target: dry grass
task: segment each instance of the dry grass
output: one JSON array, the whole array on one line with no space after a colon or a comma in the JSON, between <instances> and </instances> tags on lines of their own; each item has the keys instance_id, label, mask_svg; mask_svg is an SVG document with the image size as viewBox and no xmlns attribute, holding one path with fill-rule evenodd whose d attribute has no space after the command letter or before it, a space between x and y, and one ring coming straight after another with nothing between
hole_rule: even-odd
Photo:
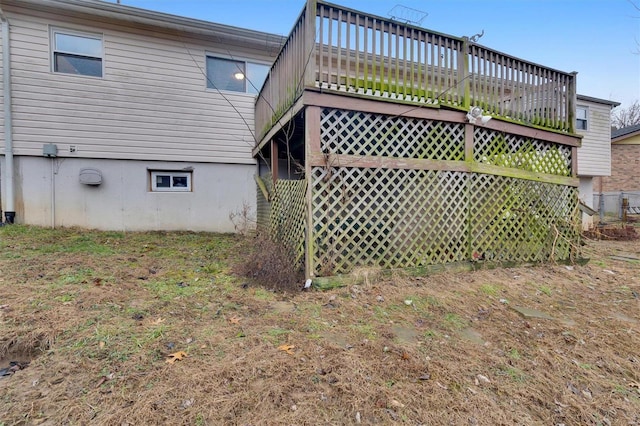
<instances>
[{"instance_id":1,"label":"dry grass","mask_svg":"<svg viewBox=\"0 0 640 426\"><path fill-rule=\"evenodd\" d=\"M508 269L417 278L398 277L384 281L376 274L368 274L364 284L325 292L274 293L257 286L241 286L247 281L231 272L244 260L238 236L183 233L105 233L76 230L48 230L15 226L0 228L0 350L4 362L26 356L33 362L25 369L0 380L0 424L85 424L108 425L134 424L245 425L280 424L451 424L460 425L535 424L640 425L640 262L622 257L640 257L640 242L589 242L586 248L589 264L568 269L563 266ZM553 315L554 320L522 318L512 309L521 305ZM183 350L189 357L171 364L165 362L167 354ZM277 348L284 344L292 345L291 354Z\"/></svg>"}]
</instances>

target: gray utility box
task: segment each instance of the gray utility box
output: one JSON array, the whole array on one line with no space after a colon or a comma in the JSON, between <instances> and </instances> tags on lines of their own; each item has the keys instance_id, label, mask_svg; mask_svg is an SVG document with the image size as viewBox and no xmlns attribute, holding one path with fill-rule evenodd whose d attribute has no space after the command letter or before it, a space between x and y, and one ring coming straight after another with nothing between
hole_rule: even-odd
<instances>
[{"instance_id":1,"label":"gray utility box","mask_svg":"<svg viewBox=\"0 0 640 426\"><path fill-rule=\"evenodd\" d=\"M56 145L54 144L44 144L43 147L43 156L48 157L57 157L57 154L58 150Z\"/></svg>"}]
</instances>

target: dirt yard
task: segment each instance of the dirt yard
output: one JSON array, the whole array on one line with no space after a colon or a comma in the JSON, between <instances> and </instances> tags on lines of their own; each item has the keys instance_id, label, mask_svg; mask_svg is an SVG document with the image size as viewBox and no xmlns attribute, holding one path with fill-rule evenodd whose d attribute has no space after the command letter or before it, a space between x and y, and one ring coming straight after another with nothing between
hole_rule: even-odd
<instances>
[{"instance_id":1,"label":"dirt yard","mask_svg":"<svg viewBox=\"0 0 640 426\"><path fill-rule=\"evenodd\" d=\"M376 279L376 271L360 271L363 283L330 291L274 292L233 273L253 243L240 237L199 233L132 233L49 230L15 225L0 230L0 425L163 425L314 425L318 424L575 425L640 425L640 241L588 241L583 254L592 260L584 266L551 265L410 278Z\"/></svg>"}]
</instances>

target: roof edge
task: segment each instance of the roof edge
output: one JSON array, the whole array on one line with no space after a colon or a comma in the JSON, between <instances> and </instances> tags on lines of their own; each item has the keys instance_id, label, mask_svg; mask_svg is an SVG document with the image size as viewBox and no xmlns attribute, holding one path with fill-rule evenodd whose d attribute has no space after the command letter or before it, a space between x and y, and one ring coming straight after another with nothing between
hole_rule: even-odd
<instances>
[{"instance_id":1,"label":"roof edge","mask_svg":"<svg viewBox=\"0 0 640 426\"><path fill-rule=\"evenodd\" d=\"M615 142L640 134L640 123L635 125L629 126L619 129L613 130L611 136L611 142Z\"/></svg>"},{"instance_id":2,"label":"roof edge","mask_svg":"<svg viewBox=\"0 0 640 426\"><path fill-rule=\"evenodd\" d=\"M225 37L250 41L270 42L275 46L283 46L286 36L238 27L192 18L155 11L99 0L0 0L0 5L9 4L15 7L22 8L40 9L44 7L71 11L123 21L126 21L203 35L221 35Z\"/></svg>"},{"instance_id":3,"label":"roof edge","mask_svg":"<svg viewBox=\"0 0 640 426\"><path fill-rule=\"evenodd\" d=\"M597 98L589 96L577 94L577 100L578 100L609 105L612 107L616 107L620 105L621 105L621 103L616 101L606 100L601 98Z\"/></svg>"}]
</instances>

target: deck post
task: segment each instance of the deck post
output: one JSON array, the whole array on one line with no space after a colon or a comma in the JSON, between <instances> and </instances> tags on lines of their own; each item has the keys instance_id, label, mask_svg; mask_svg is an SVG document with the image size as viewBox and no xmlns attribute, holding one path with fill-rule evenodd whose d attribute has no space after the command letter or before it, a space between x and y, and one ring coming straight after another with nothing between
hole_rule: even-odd
<instances>
[{"instance_id":1,"label":"deck post","mask_svg":"<svg viewBox=\"0 0 640 426\"><path fill-rule=\"evenodd\" d=\"M469 109L471 105L470 92L469 69L469 38L465 36L466 37L462 37L461 49L458 53L458 85L462 85L457 90L458 93L462 92L462 101L461 105L466 109Z\"/></svg>"},{"instance_id":2,"label":"deck post","mask_svg":"<svg viewBox=\"0 0 640 426\"><path fill-rule=\"evenodd\" d=\"M275 138L271 140L271 171L272 175L273 187L274 188L279 175L278 166L278 143Z\"/></svg>"},{"instance_id":3,"label":"deck post","mask_svg":"<svg viewBox=\"0 0 640 426\"><path fill-rule=\"evenodd\" d=\"M574 71L570 73L571 75L567 89L567 107L568 111L567 118L569 122L568 125L568 129L570 133L575 133L576 110L577 100L577 72Z\"/></svg>"},{"instance_id":4,"label":"deck post","mask_svg":"<svg viewBox=\"0 0 640 426\"><path fill-rule=\"evenodd\" d=\"M466 230L467 245L466 260L473 260L473 235L471 203L471 196L472 188L471 183L473 173L466 173L465 197L467 201ZM474 159L473 151L474 145L474 137L475 125L466 122L464 129L464 159L466 163L473 163Z\"/></svg>"},{"instance_id":5,"label":"deck post","mask_svg":"<svg viewBox=\"0 0 640 426\"><path fill-rule=\"evenodd\" d=\"M304 110L305 124L305 178L307 183L306 196L306 213L305 252L305 278L314 278L314 249L313 228L314 224L313 211L313 194L312 159L315 154L321 153L321 144L320 140L321 134L320 122L321 116L321 108L314 106L309 106Z\"/></svg>"},{"instance_id":6,"label":"deck post","mask_svg":"<svg viewBox=\"0 0 640 426\"><path fill-rule=\"evenodd\" d=\"M305 15L304 48L304 60L305 68L303 78L303 87L315 87L315 82L316 60L315 56L316 40L316 27L317 5L317 0L307 0L306 4Z\"/></svg>"},{"instance_id":7,"label":"deck post","mask_svg":"<svg viewBox=\"0 0 640 426\"><path fill-rule=\"evenodd\" d=\"M464 158L465 162L474 162L473 153L474 137L474 133L475 125L468 123L466 123L464 129Z\"/></svg>"}]
</instances>

